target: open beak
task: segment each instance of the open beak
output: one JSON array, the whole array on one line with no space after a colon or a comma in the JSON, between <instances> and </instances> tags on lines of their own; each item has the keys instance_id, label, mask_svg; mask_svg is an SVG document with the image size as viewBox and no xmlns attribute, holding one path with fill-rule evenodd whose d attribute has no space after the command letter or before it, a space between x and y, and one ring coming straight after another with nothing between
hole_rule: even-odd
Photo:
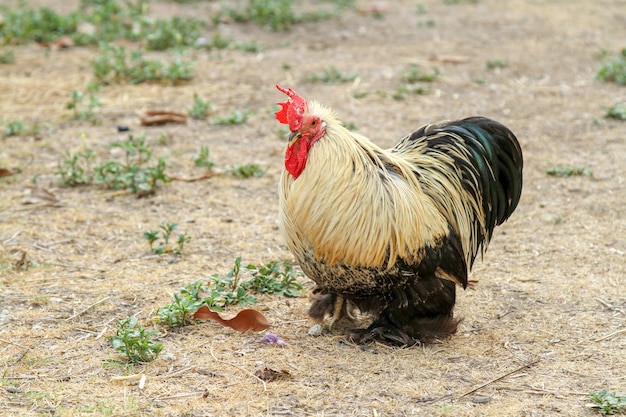
<instances>
[{"instance_id":1,"label":"open beak","mask_svg":"<svg viewBox=\"0 0 626 417\"><path fill-rule=\"evenodd\" d=\"M289 143L293 143L294 142L301 137L301 133L299 132L291 132L288 138Z\"/></svg>"}]
</instances>

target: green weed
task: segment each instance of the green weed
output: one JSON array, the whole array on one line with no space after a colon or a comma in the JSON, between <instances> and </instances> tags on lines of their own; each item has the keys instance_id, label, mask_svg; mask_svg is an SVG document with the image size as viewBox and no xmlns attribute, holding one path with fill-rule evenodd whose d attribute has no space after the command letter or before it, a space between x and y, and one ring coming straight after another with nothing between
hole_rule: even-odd
<instances>
[{"instance_id":1,"label":"green weed","mask_svg":"<svg viewBox=\"0 0 626 417\"><path fill-rule=\"evenodd\" d=\"M254 164L235 164L229 167L228 173L234 176L241 178L259 177L264 175L266 170L262 169L258 165Z\"/></svg>"},{"instance_id":2,"label":"green weed","mask_svg":"<svg viewBox=\"0 0 626 417\"><path fill-rule=\"evenodd\" d=\"M159 158L154 164L150 165L152 155L151 151L145 142L145 136L135 137L130 135L128 140L124 142L114 142L111 146L123 149L125 152L125 162L108 161L99 165L95 168L95 181L100 184L104 184L113 189L127 189L140 197L154 193L160 182L166 183L172 180L164 173L167 165L163 158Z\"/></svg>"},{"instance_id":3,"label":"green weed","mask_svg":"<svg viewBox=\"0 0 626 417\"><path fill-rule=\"evenodd\" d=\"M173 62L166 64L160 61L145 59L141 51L137 50L131 51L129 55L123 46L102 44L98 55L91 63L96 83L101 85L125 83L137 84L149 81L175 83L192 79L192 66L191 62L184 60L180 54L175 55Z\"/></svg>"},{"instance_id":4,"label":"green weed","mask_svg":"<svg viewBox=\"0 0 626 417\"><path fill-rule=\"evenodd\" d=\"M19 120L11 120L5 122L5 126L3 132L3 137L17 136L21 136L26 132L25 126L23 121Z\"/></svg>"},{"instance_id":5,"label":"green weed","mask_svg":"<svg viewBox=\"0 0 626 417\"><path fill-rule=\"evenodd\" d=\"M603 389L597 392L591 392L588 399L592 401L587 407L596 408L604 415L626 412L626 396L620 396L608 391L607 389Z\"/></svg>"},{"instance_id":6,"label":"green weed","mask_svg":"<svg viewBox=\"0 0 626 417\"><path fill-rule=\"evenodd\" d=\"M152 341L153 336L158 336L159 332L144 329L138 322L137 317L131 317L124 320L117 320L116 323L117 328L116 335L111 337L110 340L115 350L125 355L128 361L132 363L147 362L154 360L163 348L163 344Z\"/></svg>"},{"instance_id":7,"label":"green weed","mask_svg":"<svg viewBox=\"0 0 626 417\"><path fill-rule=\"evenodd\" d=\"M237 50L240 50L245 52L256 53L263 51L264 48L258 43L255 41L242 41L244 42L239 42L234 44L233 48Z\"/></svg>"},{"instance_id":8,"label":"green weed","mask_svg":"<svg viewBox=\"0 0 626 417\"><path fill-rule=\"evenodd\" d=\"M626 85L626 48L624 48L618 56L612 58L601 66L597 73L597 77L602 80L608 82L614 82L622 85Z\"/></svg>"},{"instance_id":9,"label":"green weed","mask_svg":"<svg viewBox=\"0 0 626 417\"><path fill-rule=\"evenodd\" d=\"M433 82L439 78L440 74L438 70L436 69L431 72L426 72L422 71L418 65L413 64L406 70L405 70L401 76L402 79L405 83L412 84L419 82Z\"/></svg>"},{"instance_id":10,"label":"green weed","mask_svg":"<svg viewBox=\"0 0 626 417\"><path fill-rule=\"evenodd\" d=\"M157 230L152 229L144 232L144 238L148 241L151 251L155 254L160 255L166 253L172 253L179 255L182 253L186 244L191 241L191 237L185 233L179 234L175 242L176 246L172 245L170 242L170 238L172 238L172 233L178 228L178 224L165 221L159 225Z\"/></svg>"},{"instance_id":11,"label":"green weed","mask_svg":"<svg viewBox=\"0 0 626 417\"><path fill-rule=\"evenodd\" d=\"M0 64L10 64L14 62L15 58L13 50L6 50L8 51L1 52L0 55Z\"/></svg>"},{"instance_id":12,"label":"green weed","mask_svg":"<svg viewBox=\"0 0 626 417\"><path fill-rule=\"evenodd\" d=\"M225 276L221 276L217 273L209 276L207 281L198 280L188 284L177 293L173 295L173 301L168 305L160 308L158 312L157 321L165 324L170 327L178 327L195 323L192 314L202 306L206 306L214 311L221 311L229 305L244 305L256 303L256 298L248 291L290 297L295 297L299 295L303 288L296 279L302 273L294 271L292 265L288 262L274 262L259 266L251 265L242 265L242 257L237 257L232 268ZM245 280L245 276L253 276Z\"/></svg>"},{"instance_id":13,"label":"green weed","mask_svg":"<svg viewBox=\"0 0 626 417\"><path fill-rule=\"evenodd\" d=\"M608 111L605 115L606 118L610 118L618 120L626 121L626 105L616 104L606 110Z\"/></svg>"},{"instance_id":14,"label":"green weed","mask_svg":"<svg viewBox=\"0 0 626 417\"><path fill-rule=\"evenodd\" d=\"M101 104L98 98L92 93L84 93L80 91L73 90L70 101L66 105L67 110L72 110L74 120L82 120L89 121L94 124L98 123L97 115L95 110L101 107Z\"/></svg>"},{"instance_id":15,"label":"green weed","mask_svg":"<svg viewBox=\"0 0 626 417\"><path fill-rule=\"evenodd\" d=\"M491 70L497 69L501 69L505 68L509 66L509 64L507 60L495 59L493 60L488 60L485 65L486 69Z\"/></svg>"},{"instance_id":16,"label":"green weed","mask_svg":"<svg viewBox=\"0 0 626 417\"><path fill-rule=\"evenodd\" d=\"M200 37L200 31L203 25L201 21L193 19L186 19L178 17L171 18L173 19L152 21L145 19L142 28L142 37L145 42L148 49L155 50L164 50L172 48L185 47L194 46Z\"/></svg>"},{"instance_id":17,"label":"green weed","mask_svg":"<svg viewBox=\"0 0 626 417\"><path fill-rule=\"evenodd\" d=\"M240 110L235 110L230 114L225 116L212 118L210 123L217 125L241 125L246 123L251 112L247 110L242 111Z\"/></svg>"},{"instance_id":18,"label":"green weed","mask_svg":"<svg viewBox=\"0 0 626 417\"><path fill-rule=\"evenodd\" d=\"M392 93L391 97L396 100L402 100L406 99L410 95L419 95L426 94L430 92L429 88L422 85L414 85L402 84L396 88L396 90Z\"/></svg>"},{"instance_id":19,"label":"green weed","mask_svg":"<svg viewBox=\"0 0 626 417\"><path fill-rule=\"evenodd\" d=\"M183 287L178 293L174 294L172 303L162 307L158 311L157 321L171 327L180 327L196 322L191 315L202 306L206 306L214 311L222 311L226 306L235 304L244 305L256 303L256 298L248 293L246 288L239 283L241 271L246 270L251 266L241 267L241 257L238 256L232 269L223 277L216 273L208 277L208 281L197 280Z\"/></svg>"},{"instance_id":20,"label":"green weed","mask_svg":"<svg viewBox=\"0 0 626 417\"><path fill-rule=\"evenodd\" d=\"M293 271L293 267L290 263L286 262L273 262L257 267L253 266L249 266L247 270L252 271L253 278L243 283L244 287L253 291L260 293L272 294L280 296L293 297L297 297L303 289L302 285L296 281L296 277L302 276L302 272Z\"/></svg>"},{"instance_id":21,"label":"green weed","mask_svg":"<svg viewBox=\"0 0 626 417\"><path fill-rule=\"evenodd\" d=\"M53 10L47 7L42 7L38 9L28 8L23 2L18 8L5 11L2 16L2 23L0 26L0 37L4 44L21 44L31 41L42 43L51 42L64 35L70 35L76 32L80 21L80 15L74 12L66 16L62 16Z\"/></svg>"},{"instance_id":22,"label":"green weed","mask_svg":"<svg viewBox=\"0 0 626 417\"><path fill-rule=\"evenodd\" d=\"M221 11L214 17L214 23L217 23L226 18L234 20L236 22L253 22L263 26L268 27L275 32L282 31L290 29L293 25L304 22L309 22L333 18L339 16L345 8L354 6L354 0L326 0L326 8L319 1L316 8L300 12L296 11L294 7L296 3L294 0L251 0L231 2L228 7L223 7Z\"/></svg>"},{"instance_id":23,"label":"green weed","mask_svg":"<svg viewBox=\"0 0 626 417\"><path fill-rule=\"evenodd\" d=\"M211 171L215 165L215 162L209 158L210 154L210 148L202 146L199 151L194 157L194 165L199 168L204 168Z\"/></svg>"},{"instance_id":24,"label":"green weed","mask_svg":"<svg viewBox=\"0 0 626 417\"><path fill-rule=\"evenodd\" d=\"M546 174L550 176L564 177L577 176L587 176L592 177L593 175L592 171L586 168L580 167L572 167L564 165L556 165L551 167L546 170Z\"/></svg>"},{"instance_id":25,"label":"green weed","mask_svg":"<svg viewBox=\"0 0 626 417\"><path fill-rule=\"evenodd\" d=\"M311 82L334 83L345 83L353 81L360 75L356 72L343 72L339 70L333 66L325 66L322 73L316 73L308 75L306 79Z\"/></svg>"},{"instance_id":26,"label":"green weed","mask_svg":"<svg viewBox=\"0 0 626 417\"><path fill-rule=\"evenodd\" d=\"M293 8L293 0L247 0L244 5L240 1L237 8L229 7L222 10L218 19L225 15L237 22L254 22L262 26L268 26L274 31L282 31L288 29L300 20Z\"/></svg>"},{"instance_id":27,"label":"green weed","mask_svg":"<svg viewBox=\"0 0 626 417\"><path fill-rule=\"evenodd\" d=\"M208 115L211 110L211 103L208 101L202 100L198 94L194 92L193 101L193 105L189 112L189 116L193 118L202 120L206 119Z\"/></svg>"},{"instance_id":28,"label":"green weed","mask_svg":"<svg viewBox=\"0 0 626 417\"><path fill-rule=\"evenodd\" d=\"M61 182L66 185L71 186L83 185L91 183L92 179L92 175L90 171L90 166L92 161L95 157L95 152L90 149L85 149L84 151L73 154L68 150L66 152L66 157L63 161L59 163L55 174L61 176Z\"/></svg>"}]
</instances>

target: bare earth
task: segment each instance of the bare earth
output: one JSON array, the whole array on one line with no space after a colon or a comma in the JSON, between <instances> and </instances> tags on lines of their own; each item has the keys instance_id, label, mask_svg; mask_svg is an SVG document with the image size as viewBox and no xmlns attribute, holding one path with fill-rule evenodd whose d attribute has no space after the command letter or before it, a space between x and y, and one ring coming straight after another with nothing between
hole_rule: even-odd
<instances>
[{"instance_id":1,"label":"bare earth","mask_svg":"<svg viewBox=\"0 0 626 417\"><path fill-rule=\"evenodd\" d=\"M102 102L99 127L70 119L65 106L73 90L81 90L93 78L89 62L98 52L87 47L49 52L36 44L15 47L15 64L0 65L0 107L2 120L21 120L42 125L41 137L0 138L0 167L22 171L0 180L0 414L10 416L53 415L186 416L269 415L360 416L591 416L599 413L585 406L587 393L605 388L626 395L626 124L603 118L607 107L626 100L626 88L594 79L603 49L614 55L626 46L626 4L623 0L483 1L449 5L437 0L422 0L427 14L418 14L414 0L389 1L383 18L348 10L339 19L298 25L288 32L274 33L254 25L226 24L218 28L223 37L238 41L255 40L266 48L258 54L234 50L193 52L195 75L191 82L177 86L151 84L107 86L98 95ZM364 348L343 342L339 335L308 336L307 295L295 299L261 296L257 305L290 346L281 348L258 343L263 334L239 334L209 322L171 332L153 322L156 312L182 286L210 274L227 272L238 255L248 264L292 259L277 229L277 182L280 174L284 141L272 113L282 96L273 86L278 83L331 106L342 120L385 147L424 123L479 114L499 120L516 132L525 153L524 192L516 213L497 231L486 255L474 265L472 288L460 292L456 312L465 318L456 336L425 347L398 349L375 344ZM66 150L94 149L102 161L122 156L109 145L128 138L115 127L128 124L135 135L145 134L158 156L166 156L170 174L197 175L192 156L205 145L218 165L254 162L268 169L264 177L245 179L223 176L196 182L174 181L146 199L93 186L73 188L60 186L55 171ZM154 362L124 369L104 361L118 358L109 341L117 320L135 315L147 328L160 330L164 351ZM194 92L211 101L215 116L246 109L255 112L244 126L215 126L202 121L146 128L139 125L139 114L153 109L189 110ZM142 234L164 221L177 222L193 239L181 257L151 255ZM401 83L401 72L412 64L442 73L429 93L395 101L390 95ZM159 2L150 5L152 15L209 17L219 2L182 4ZM357 82L342 84L311 83L306 77L330 65L361 74ZM594 176L550 177L544 171L557 164L590 169ZM290 373L290 379L263 383L252 375L265 367ZM25 200L35 183L57 196L58 204ZM135 380L115 381L116 376L146 375L142 389ZM508 61L506 68L486 69L487 61ZM23 255L28 268L14 268ZM169 135L169 144L159 144L160 134ZM450 58L467 57L465 62L449 62ZM212 26L207 37L219 32Z\"/></svg>"}]
</instances>

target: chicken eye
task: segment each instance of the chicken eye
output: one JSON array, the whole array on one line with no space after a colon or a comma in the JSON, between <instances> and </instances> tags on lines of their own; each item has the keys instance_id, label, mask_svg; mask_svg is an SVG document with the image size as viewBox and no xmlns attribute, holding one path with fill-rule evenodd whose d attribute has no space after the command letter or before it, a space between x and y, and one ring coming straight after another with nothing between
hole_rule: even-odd
<instances>
[{"instance_id":1,"label":"chicken eye","mask_svg":"<svg viewBox=\"0 0 626 417\"><path fill-rule=\"evenodd\" d=\"M317 120L313 120L311 123L311 126L314 127L316 126L317 122Z\"/></svg>"}]
</instances>

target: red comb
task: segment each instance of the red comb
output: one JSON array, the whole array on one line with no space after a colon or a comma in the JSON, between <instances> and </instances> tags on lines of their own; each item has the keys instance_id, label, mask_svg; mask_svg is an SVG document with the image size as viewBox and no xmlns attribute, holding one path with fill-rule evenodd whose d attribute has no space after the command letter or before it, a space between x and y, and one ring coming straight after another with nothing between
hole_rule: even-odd
<instances>
[{"instance_id":1,"label":"red comb","mask_svg":"<svg viewBox=\"0 0 626 417\"><path fill-rule=\"evenodd\" d=\"M291 131L294 132L300 128L302 124L302 117L307 105L306 100L297 94L293 89L289 88L286 89L276 85L278 90L286 94L290 98L285 102L276 103L283 108L275 113L277 120L281 123L288 124Z\"/></svg>"}]
</instances>

